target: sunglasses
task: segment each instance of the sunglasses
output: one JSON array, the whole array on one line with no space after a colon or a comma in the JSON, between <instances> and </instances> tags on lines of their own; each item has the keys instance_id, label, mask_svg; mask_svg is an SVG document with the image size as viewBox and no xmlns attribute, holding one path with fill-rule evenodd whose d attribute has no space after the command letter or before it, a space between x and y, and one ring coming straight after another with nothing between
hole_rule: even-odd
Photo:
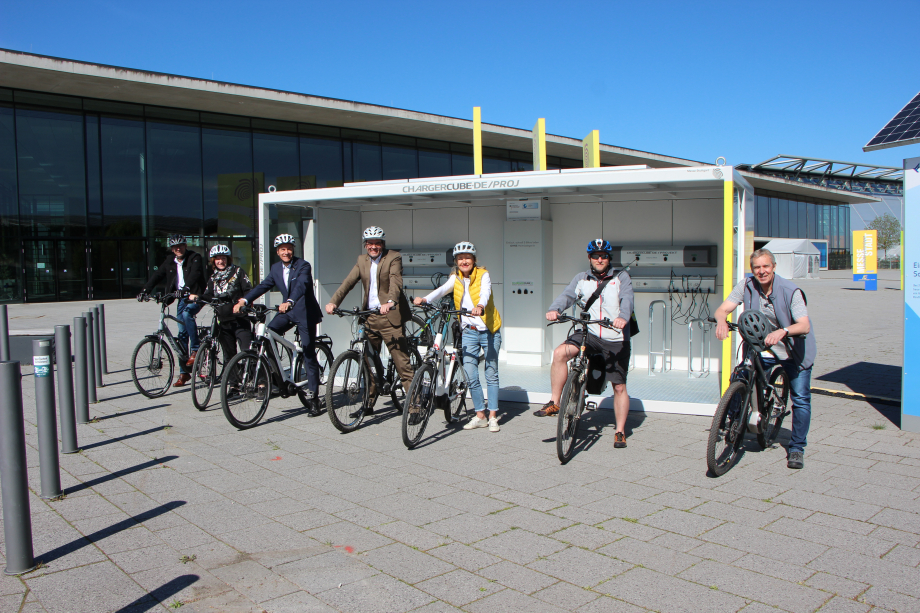
<instances>
[{"instance_id":1,"label":"sunglasses","mask_svg":"<svg viewBox=\"0 0 920 613\"><path fill-rule=\"evenodd\" d=\"M593 252L595 253L591 253L589 257L592 259L598 259L609 260L611 255L605 252Z\"/></svg>"}]
</instances>

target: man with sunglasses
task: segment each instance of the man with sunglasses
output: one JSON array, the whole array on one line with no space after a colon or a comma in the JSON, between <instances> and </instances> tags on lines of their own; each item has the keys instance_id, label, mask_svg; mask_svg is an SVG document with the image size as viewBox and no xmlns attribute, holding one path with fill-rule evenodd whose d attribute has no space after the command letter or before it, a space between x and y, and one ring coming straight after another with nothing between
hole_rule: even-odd
<instances>
[{"instance_id":1,"label":"man with sunglasses","mask_svg":"<svg viewBox=\"0 0 920 613\"><path fill-rule=\"evenodd\" d=\"M567 377L567 362L576 356L584 340L590 355L602 355L606 368L606 380L613 385L616 428L614 448L626 448L625 425L629 409L629 397L625 386L630 357L629 320L633 312L634 296L630 275L624 270L615 270L611 265L612 248L608 240L596 239L588 243L586 250L589 258L589 270L577 274L551 305L546 315L547 321L555 321L561 313L577 302L586 306L592 320L608 318L612 323L614 330L594 324L588 327L588 339L582 339L582 332L576 332L554 350L551 371L552 398L541 410L534 412L536 416L552 416L558 413L560 396Z\"/></svg>"}]
</instances>

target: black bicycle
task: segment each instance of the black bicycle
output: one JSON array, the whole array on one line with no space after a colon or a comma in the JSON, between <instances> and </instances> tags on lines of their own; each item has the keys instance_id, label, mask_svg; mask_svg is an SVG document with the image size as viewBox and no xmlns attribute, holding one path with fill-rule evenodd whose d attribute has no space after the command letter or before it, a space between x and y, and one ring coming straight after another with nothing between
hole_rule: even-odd
<instances>
[{"instance_id":1,"label":"black bicycle","mask_svg":"<svg viewBox=\"0 0 920 613\"><path fill-rule=\"evenodd\" d=\"M199 298L197 302L212 308L212 317L211 324L206 334L200 338L200 345L192 367L191 378L192 398L194 406L201 411L205 410L212 395L215 386L219 384L223 369L223 362L220 344L218 339L219 325L217 315L214 308L226 302L222 300L205 301Z\"/></svg>"},{"instance_id":2,"label":"black bicycle","mask_svg":"<svg viewBox=\"0 0 920 613\"><path fill-rule=\"evenodd\" d=\"M285 398L296 395L304 406L318 411L320 407L314 407L310 404L316 397L317 403L322 393L322 387L326 382L323 369L319 372L320 387L316 396L305 388L308 384L304 354L296 327L293 343L265 325L268 312L277 312L277 307L270 308L259 303L239 310L256 324L252 346L249 350L238 353L228 361L221 382L221 403L226 419L239 430L254 427L262 418L272 397L278 396ZM314 346L321 368L331 360L331 340L327 335L316 339Z\"/></svg>"},{"instance_id":3,"label":"black bicycle","mask_svg":"<svg viewBox=\"0 0 920 613\"><path fill-rule=\"evenodd\" d=\"M136 347L132 355L131 366L132 378L138 391L148 398L154 398L164 395L168 390L173 378L175 367L173 351L182 364L188 361L187 348L180 346L168 326L169 320L182 324L178 319L168 313L168 308L175 300L186 296L188 292L174 292L165 294L158 293L144 297L144 301L152 300L160 304L160 314L158 328L153 334L147 335ZM199 337L208 332L208 328L198 328Z\"/></svg>"},{"instance_id":4,"label":"black bicycle","mask_svg":"<svg viewBox=\"0 0 920 613\"><path fill-rule=\"evenodd\" d=\"M742 454L745 431L756 433L759 445L764 449L772 445L778 435L783 420L790 412L787 407L790 390L788 378L782 366L778 363L767 368L755 344L744 338L743 349L743 359L732 372L730 384L721 398L713 418L707 445L707 464L710 471L717 476L723 475L735 464ZM738 325L727 321L730 331L739 331ZM716 323L715 319L710 317L707 321Z\"/></svg>"},{"instance_id":5,"label":"black bicycle","mask_svg":"<svg viewBox=\"0 0 920 613\"><path fill-rule=\"evenodd\" d=\"M397 413L401 413L405 394L401 380L392 357L384 369L379 353L370 341L372 337L384 341L379 333L369 329L366 324L368 316L380 313L377 309L360 311L356 308L351 311L336 309L332 312L340 317L351 316L356 318L356 328L349 349L337 356L331 370L326 387L326 406L331 422L339 431L346 433L355 430L381 394L389 394ZM421 358L416 348L410 344L409 349L410 366L414 369L418 368ZM371 397L370 390L371 381L377 392Z\"/></svg>"},{"instance_id":6,"label":"black bicycle","mask_svg":"<svg viewBox=\"0 0 920 613\"><path fill-rule=\"evenodd\" d=\"M565 464L571 459L577 437L578 425L586 403L586 389L589 371L589 356L586 351L586 344L588 337L588 326L594 324L613 330L612 322L608 319L591 320L588 312L584 310L578 318L560 314L556 320L549 323L547 326L570 322L573 329L580 329L583 339L578 353L569 363L568 375L560 397L556 441L557 455L561 463Z\"/></svg>"}]
</instances>

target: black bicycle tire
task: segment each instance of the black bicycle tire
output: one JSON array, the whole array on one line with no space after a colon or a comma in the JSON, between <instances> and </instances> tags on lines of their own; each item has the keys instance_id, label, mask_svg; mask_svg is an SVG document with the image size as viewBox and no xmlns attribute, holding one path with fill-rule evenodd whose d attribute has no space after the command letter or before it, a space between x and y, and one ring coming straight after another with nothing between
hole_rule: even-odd
<instances>
[{"instance_id":1,"label":"black bicycle tire","mask_svg":"<svg viewBox=\"0 0 920 613\"><path fill-rule=\"evenodd\" d=\"M404 444L408 449L413 449L421 439L433 410L434 395L432 389L435 385L436 373L432 363L424 363L416 370L407 395L407 406L402 417L401 433ZM430 378L427 389L428 393L427 398L420 398L417 402L421 417L419 424L409 424L412 414L411 409L415 396L426 391L422 383L426 375ZM409 429L417 426L417 431L410 433Z\"/></svg>"},{"instance_id":2,"label":"black bicycle tire","mask_svg":"<svg viewBox=\"0 0 920 613\"><path fill-rule=\"evenodd\" d=\"M206 393L202 401L198 397L200 371L207 359L215 370L220 358L219 353L221 350L217 340L207 335L201 342L192 367L191 377L191 393L194 406L200 411L205 411L212 395L216 380L219 378L216 372L211 374L208 381Z\"/></svg>"},{"instance_id":3,"label":"black bicycle tire","mask_svg":"<svg viewBox=\"0 0 920 613\"><path fill-rule=\"evenodd\" d=\"M750 401L749 390L746 383L739 381L731 383L721 398L714 414L708 439L706 456L708 469L716 476L721 476L731 469L740 457L740 452L747 426ZM731 401L738 393L743 403L740 409L740 414L736 420L738 428L737 433L737 439L728 442L727 447L731 454L721 463L716 457L716 446L719 440L725 438L726 434L723 433L722 425L730 408Z\"/></svg>"},{"instance_id":4,"label":"black bicycle tire","mask_svg":"<svg viewBox=\"0 0 920 613\"><path fill-rule=\"evenodd\" d=\"M557 415L557 433L556 437L557 457L563 465L570 461L577 438L577 432L581 414L580 406L584 401L583 387L585 382L578 382L580 371L572 370L568 375L560 397L559 411ZM574 407L569 408L574 402Z\"/></svg>"},{"instance_id":5,"label":"black bicycle tire","mask_svg":"<svg viewBox=\"0 0 920 613\"><path fill-rule=\"evenodd\" d=\"M356 350L346 350L336 358L331 368L326 389L326 408L333 426L342 433L350 433L359 427L365 415L364 408L368 400L368 384L370 377L366 363L361 359L361 355ZM361 394L361 408L360 413L356 410L346 415L353 420L345 424L338 414L338 409L335 402L337 391L340 395L344 392L336 384L335 377L342 365L348 360L353 361L358 369L358 390L363 389L360 381L364 379L363 390ZM343 381L343 387L348 385L347 379ZM351 417L353 413L359 413L357 417Z\"/></svg>"},{"instance_id":6,"label":"black bicycle tire","mask_svg":"<svg viewBox=\"0 0 920 613\"><path fill-rule=\"evenodd\" d=\"M168 391L169 387L172 382L175 369L173 354L168 344L158 337L147 337L139 342L132 355L131 366L131 373L133 382L140 393L146 397L151 399L161 397ZM137 361L139 353L142 347L150 343L159 345L162 350L165 351L166 357L163 362L168 365L168 375L165 383L162 388L158 388L150 392L140 384L137 372Z\"/></svg>"},{"instance_id":7,"label":"black bicycle tire","mask_svg":"<svg viewBox=\"0 0 920 613\"><path fill-rule=\"evenodd\" d=\"M782 366L777 363L769 372L767 380L771 388L776 388L776 379L781 375L783 379L782 389L777 392L777 396L781 399L782 407L772 406L769 416L761 416L761 422L757 438L758 442L762 449L772 446L778 436L785 414L790 392L790 387L787 374Z\"/></svg>"},{"instance_id":8,"label":"black bicycle tire","mask_svg":"<svg viewBox=\"0 0 920 613\"><path fill-rule=\"evenodd\" d=\"M230 424L241 430L248 429L257 425L264 415L267 409L271 396L272 379L267 361L254 352L249 351L239 353L232 357L225 367L221 383L221 402L223 413ZM257 360L256 382L260 377L259 372L264 373L266 392L260 408L250 420L240 420L234 415L227 398L228 387L238 363L244 360Z\"/></svg>"}]
</instances>

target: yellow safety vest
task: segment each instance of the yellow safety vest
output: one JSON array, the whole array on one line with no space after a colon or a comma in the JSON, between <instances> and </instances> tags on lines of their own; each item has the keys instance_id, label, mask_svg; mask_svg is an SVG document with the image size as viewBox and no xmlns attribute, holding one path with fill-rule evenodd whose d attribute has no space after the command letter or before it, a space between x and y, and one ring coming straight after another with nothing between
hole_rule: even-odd
<instances>
[{"instance_id":1,"label":"yellow safety vest","mask_svg":"<svg viewBox=\"0 0 920 613\"><path fill-rule=\"evenodd\" d=\"M501 318L494 303L493 295L491 293L488 302L485 306L484 312L482 318L486 326L490 332L495 333L501 326ZM469 292L474 306L478 306L483 273L487 272L486 268L477 266L473 268L470 277ZM457 269L455 272L455 283L453 296L456 310L461 308L463 295L465 290L462 273Z\"/></svg>"}]
</instances>

